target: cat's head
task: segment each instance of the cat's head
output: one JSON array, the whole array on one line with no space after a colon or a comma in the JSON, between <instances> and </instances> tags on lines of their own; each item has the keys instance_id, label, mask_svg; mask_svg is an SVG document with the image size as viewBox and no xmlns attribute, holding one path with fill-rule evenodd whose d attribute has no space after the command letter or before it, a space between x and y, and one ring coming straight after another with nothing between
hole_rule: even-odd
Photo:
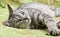
<instances>
[{"instance_id":1,"label":"cat's head","mask_svg":"<svg viewBox=\"0 0 60 37\"><path fill-rule=\"evenodd\" d=\"M9 26L12 27L20 27L21 25L26 23L26 21L27 23L29 19L27 18L29 17L26 10L22 9L13 10L9 4L8 3L9 15L8 20L4 22L3 21L3 25Z\"/></svg>"}]
</instances>

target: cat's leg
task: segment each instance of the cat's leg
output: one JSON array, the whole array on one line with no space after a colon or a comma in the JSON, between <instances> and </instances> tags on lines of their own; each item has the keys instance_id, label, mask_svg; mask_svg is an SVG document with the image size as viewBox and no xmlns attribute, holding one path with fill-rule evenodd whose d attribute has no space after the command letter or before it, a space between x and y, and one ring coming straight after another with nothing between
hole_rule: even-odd
<instances>
[{"instance_id":1,"label":"cat's leg","mask_svg":"<svg viewBox=\"0 0 60 37\"><path fill-rule=\"evenodd\" d=\"M43 14L39 15L39 20L43 22L44 24L45 22L46 27L47 25L48 31L51 35L55 35L59 34L59 30L56 24L56 22L54 18L52 16L42 13Z\"/></svg>"},{"instance_id":2,"label":"cat's leg","mask_svg":"<svg viewBox=\"0 0 60 37\"><path fill-rule=\"evenodd\" d=\"M60 16L60 9L58 8L56 8L55 11L55 16L58 17Z\"/></svg>"},{"instance_id":3,"label":"cat's leg","mask_svg":"<svg viewBox=\"0 0 60 37\"><path fill-rule=\"evenodd\" d=\"M56 8L55 11L55 15L56 17L60 17L60 8ZM58 20L57 25L60 30L60 21L59 22Z\"/></svg>"},{"instance_id":4,"label":"cat's leg","mask_svg":"<svg viewBox=\"0 0 60 37\"><path fill-rule=\"evenodd\" d=\"M59 16L60 18L60 8L52 7L54 6L49 6L50 10L55 12L55 16L58 17ZM60 27L60 21L57 21L57 25L59 29Z\"/></svg>"},{"instance_id":5,"label":"cat's leg","mask_svg":"<svg viewBox=\"0 0 60 37\"><path fill-rule=\"evenodd\" d=\"M55 15L56 17L60 17L60 8L56 8L55 11ZM60 21L57 21L57 25L60 30Z\"/></svg>"},{"instance_id":6,"label":"cat's leg","mask_svg":"<svg viewBox=\"0 0 60 37\"><path fill-rule=\"evenodd\" d=\"M49 6L50 10L55 12L55 16L57 17L60 16L60 8L55 7L53 6Z\"/></svg>"}]
</instances>

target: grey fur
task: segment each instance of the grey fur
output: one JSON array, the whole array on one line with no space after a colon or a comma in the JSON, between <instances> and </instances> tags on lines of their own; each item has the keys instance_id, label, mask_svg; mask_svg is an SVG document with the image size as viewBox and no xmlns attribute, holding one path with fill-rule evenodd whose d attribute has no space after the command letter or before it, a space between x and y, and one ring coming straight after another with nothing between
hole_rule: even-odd
<instances>
[{"instance_id":1,"label":"grey fur","mask_svg":"<svg viewBox=\"0 0 60 37\"><path fill-rule=\"evenodd\" d=\"M60 8L55 7L53 6L49 6L50 10L55 12L55 16L58 16L56 17L60 16Z\"/></svg>"},{"instance_id":2,"label":"grey fur","mask_svg":"<svg viewBox=\"0 0 60 37\"><path fill-rule=\"evenodd\" d=\"M4 26L5 25L13 27L20 28L23 26L20 26L24 24L25 27L22 27L28 29L32 28L36 28L35 29L40 27L42 23L42 26L46 27L45 26L47 27L50 34L55 35L59 34L59 30L57 26L57 23L55 19L56 14L54 13L56 13L53 9L55 8L51 9L53 7L48 6L44 4L38 3L33 3L35 2L27 4L26 4L18 8L16 9L18 10L13 11L9 18L10 18L8 21L4 22ZM53 28L53 26L54 26L54 27Z\"/></svg>"}]
</instances>

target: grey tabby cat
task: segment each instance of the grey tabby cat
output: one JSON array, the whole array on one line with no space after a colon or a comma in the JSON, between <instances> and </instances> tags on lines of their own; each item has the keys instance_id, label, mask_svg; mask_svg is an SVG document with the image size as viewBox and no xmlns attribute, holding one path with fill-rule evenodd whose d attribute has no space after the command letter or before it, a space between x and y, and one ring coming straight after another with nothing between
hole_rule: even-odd
<instances>
[{"instance_id":1,"label":"grey tabby cat","mask_svg":"<svg viewBox=\"0 0 60 37\"><path fill-rule=\"evenodd\" d=\"M7 26L18 28L24 28L29 29L33 29L42 28L40 27L44 28L48 28L48 32L52 35L56 35L59 34L59 30L57 25L60 23L57 24L57 21L55 20L55 16L60 16L60 9L57 10L51 6L46 5L44 4L33 2L34 3L29 3L17 8L17 9L13 11L11 7L10 7L8 3L8 8L10 13L8 14L10 14L9 17L8 21L5 21L3 24ZM22 25L23 25L23 26L22 27ZM60 26L59 25L59 27L60 27Z\"/></svg>"}]
</instances>

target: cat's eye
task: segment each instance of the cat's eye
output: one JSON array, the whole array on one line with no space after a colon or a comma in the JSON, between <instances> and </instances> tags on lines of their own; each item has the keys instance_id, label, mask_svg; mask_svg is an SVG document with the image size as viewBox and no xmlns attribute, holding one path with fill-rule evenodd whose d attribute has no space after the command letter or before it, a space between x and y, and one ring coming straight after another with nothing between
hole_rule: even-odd
<instances>
[{"instance_id":1,"label":"cat's eye","mask_svg":"<svg viewBox=\"0 0 60 37\"><path fill-rule=\"evenodd\" d=\"M14 15L11 15L12 18L14 18Z\"/></svg>"},{"instance_id":2,"label":"cat's eye","mask_svg":"<svg viewBox=\"0 0 60 37\"><path fill-rule=\"evenodd\" d=\"M21 13L22 14L24 15L24 12L22 10Z\"/></svg>"}]
</instances>

